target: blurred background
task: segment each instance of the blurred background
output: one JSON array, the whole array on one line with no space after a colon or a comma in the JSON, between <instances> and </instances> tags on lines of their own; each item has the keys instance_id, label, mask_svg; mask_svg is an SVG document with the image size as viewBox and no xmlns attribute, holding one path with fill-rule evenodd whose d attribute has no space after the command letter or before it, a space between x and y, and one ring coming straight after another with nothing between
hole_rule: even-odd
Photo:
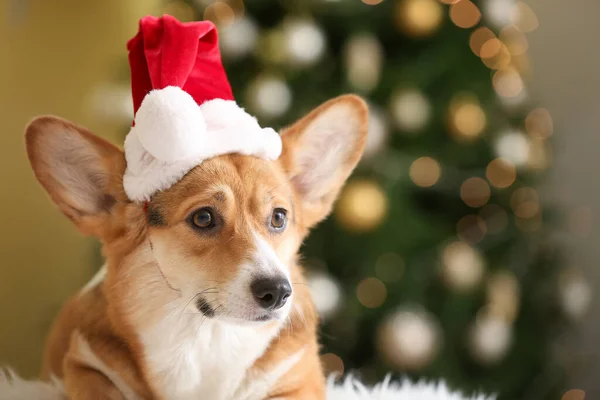
<instances>
[{"instance_id":1,"label":"blurred background","mask_svg":"<svg viewBox=\"0 0 600 400\"><path fill-rule=\"evenodd\" d=\"M0 364L12 365L28 377L37 374L46 333L62 302L93 275L102 263L96 242L80 236L51 204L33 178L24 151L22 132L28 120L39 114L55 114L74 121L120 144L133 117L125 42L136 33L139 17L169 13L184 21L208 19L218 24L224 61L237 99L265 125L283 127L324 101L345 92L359 93L368 100L371 111L366 155L341 196L331 218L314 232L304 247L311 289L322 317L323 362L329 372L357 372L367 380L378 380L389 370L397 376L445 378L454 388L500 392L502 399L591 399L600 396L600 355L596 345L600 326L600 305L595 294L600 288L598 229L595 217L600 210L600 183L594 177L599 124L600 58L593 44L600 31L596 19L600 10L598 1L518 0L110 0L95 2L70 0L4 0L0 6L0 113L4 126L0 141L1 178L0 205Z\"/></svg>"}]
</instances>

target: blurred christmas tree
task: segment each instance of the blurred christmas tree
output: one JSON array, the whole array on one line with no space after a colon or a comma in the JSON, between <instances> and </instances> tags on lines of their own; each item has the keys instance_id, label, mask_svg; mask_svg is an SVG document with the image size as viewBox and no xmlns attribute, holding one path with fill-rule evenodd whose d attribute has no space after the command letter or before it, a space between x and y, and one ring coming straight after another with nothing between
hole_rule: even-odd
<instances>
[{"instance_id":1,"label":"blurred christmas tree","mask_svg":"<svg viewBox=\"0 0 600 400\"><path fill-rule=\"evenodd\" d=\"M510 0L343 0L200 0L167 2L163 11L185 21L209 18L217 24L225 65L237 98L266 125L278 128L294 121L325 100L350 91L366 97L371 109L369 136L363 162L343 192L332 217L313 232L304 248L312 292L322 317L323 362L330 371L358 372L366 379L380 379L388 371L412 377L445 377L452 386L468 390L498 391L501 399L559 399L565 382L564 365L552 347L566 320L582 316L589 301L589 288L579 272L564 267L552 238L551 215L533 187L552 161L548 142L554 128L548 111L531 105L524 82L530 71L526 33L538 27L535 14L525 3ZM100 97L99 104L119 103L127 89L110 89Z\"/></svg>"}]
</instances>

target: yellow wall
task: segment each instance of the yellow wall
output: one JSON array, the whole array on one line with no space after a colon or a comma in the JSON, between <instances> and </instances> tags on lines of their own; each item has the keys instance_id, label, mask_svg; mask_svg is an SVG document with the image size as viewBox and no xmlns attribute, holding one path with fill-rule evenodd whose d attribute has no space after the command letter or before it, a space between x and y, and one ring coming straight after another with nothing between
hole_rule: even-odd
<instances>
[{"instance_id":1,"label":"yellow wall","mask_svg":"<svg viewBox=\"0 0 600 400\"><path fill-rule=\"evenodd\" d=\"M8 363L26 375L37 374L45 336L50 323L62 302L91 276L98 265L94 265L94 241L80 236L70 224L52 205L31 174L24 150L22 131L29 119L40 114L56 114L89 127L99 134L117 141L123 133L115 123L103 123L91 118L84 101L92 88L103 82L110 82L123 66L126 40L136 32L138 19L145 14L160 11L161 0L103 0L99 1L77 0L2 0L0 6L0 147L0 364ZM19 3L28 4L20 17L10 7Z\"/></svg>"}]
</instances>

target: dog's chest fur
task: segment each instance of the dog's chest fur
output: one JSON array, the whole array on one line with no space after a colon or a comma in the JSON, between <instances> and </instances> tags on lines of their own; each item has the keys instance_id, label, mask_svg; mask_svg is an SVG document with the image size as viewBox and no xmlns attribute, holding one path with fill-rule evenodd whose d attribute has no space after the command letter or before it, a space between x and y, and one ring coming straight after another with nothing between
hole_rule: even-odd
<instances>
[{"instance_id":1,"label":"dog's chest fur","mask_svg":"<svg viewBox=\"0 0 600 400\"><path fill-rule=\"evenodd\" d=\"M153 388L164 398L176 400L181 399L192 399L231 400L241 398L252 398L250 392L257 390L256 385L244 382L253 363L264 353L277 330L273 329L269 330L261 329L254 326L236 326L206 318L197 314L185 314L177 317L166 318L147 331L140 333L144 349L146 364ZM256 396L267 395L261 393Z\"/></svg>"}]
</instances>

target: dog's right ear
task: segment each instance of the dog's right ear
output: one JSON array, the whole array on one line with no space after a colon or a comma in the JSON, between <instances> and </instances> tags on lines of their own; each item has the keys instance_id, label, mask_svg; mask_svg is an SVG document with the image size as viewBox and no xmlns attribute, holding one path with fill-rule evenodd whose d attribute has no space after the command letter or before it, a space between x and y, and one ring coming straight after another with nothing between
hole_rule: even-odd
<instances>
[{"instance_id":1,"label":"dog's right ear","mask_svg":"<svg viewBox=\"0 0 600 400\"><path fill-rule=\"evenodd\" d=\"M47 116L34 119L28 126L25 134L28 157L36 177L63 213L73 221L85 234L98 234L97 229L108 216L116 203L128 201L121 186L126 163L123 152L117 147L93 134L87 130L72 123L56 117Z\"/></svg>"}]
</instances>

